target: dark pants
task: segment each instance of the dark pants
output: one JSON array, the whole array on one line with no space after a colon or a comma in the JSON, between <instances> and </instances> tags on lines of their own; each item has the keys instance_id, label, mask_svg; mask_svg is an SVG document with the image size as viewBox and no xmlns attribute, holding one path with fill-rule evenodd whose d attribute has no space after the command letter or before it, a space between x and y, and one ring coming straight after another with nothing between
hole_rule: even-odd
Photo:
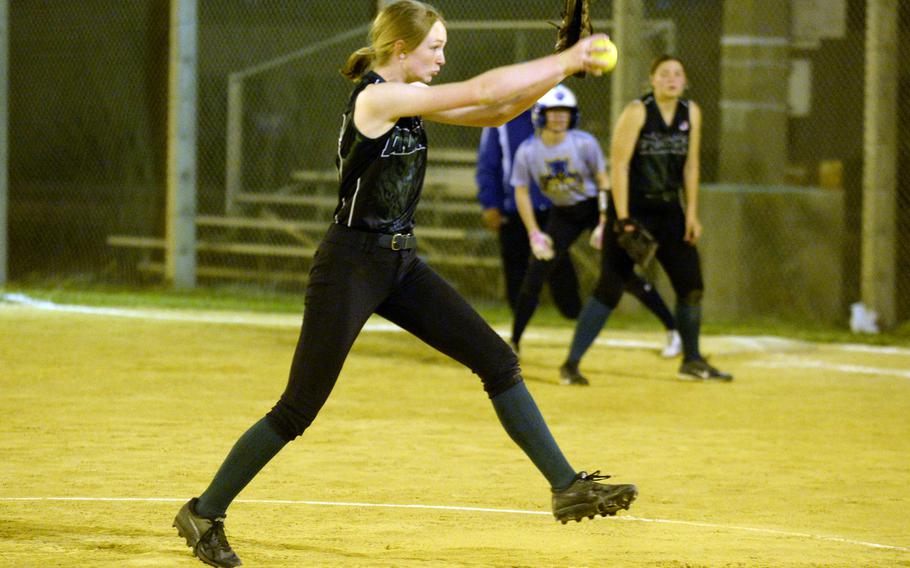
<instances>
[{"instance_id":1,"label":"dark pants","mask_svg":"<svg viewBox=\"0 0 910 568\"><path fill-rule=\"evenodd\" d=\"M584 231L595 228L599 220L599 211L596 197L577 204L552 208L544 230L552 238L555 257L550 260L542 260L532 257L518 296L511 338L513 343L518 344L528 323L536 310L542 288L556 267L567 262L571 264L570 247ZM577 308L569 318L576 319L581 310L580 300ZM551 291L557 291L551 286Z\"/></svg>"},{"instance_id":2,"label":"dark pants","mask_svg":"<svg viewBox=\"0 0 910 568\"><path fill-rule=\"evenodd\" d=\"M415 335L429 345L466 366L479 376L485 389L491 398L521 381L518 360L510 348L454 289L417 257L416 249L395 251L377 245L377 235L333 224L317 251L306 292L303 325L292 363L288 385L278 402L266 416L283 437L290 440L301 434L311 424L329 396L351 347L369 317L376 313Z\"/></svg>"},{"instance_id":3,"label":"dark pants","mask_svg":"<svg viewBox=\"0 0 910 568\"><path fill-rule=\"evenodd\" d=\"M699 302L704 288L699 255L695 246L685 242L685 214L679 206L675 205L669 208L648 212L636 212L632 215L644 225L658 241L659 246L655 257L667 274L677 298L677 302L695 304ZM610 308L615 308L619 302L627 282L636 277L633 261L617 243L617 235L611 230L606 230L603 244L601 273L593 294L596 299ZM608 226L612 227L616 216L611 204L608 216Z\"/></svg>"},{"instance_id":4,"label":"dark pants","mask_svg":"<svg viewBox=\"0 0 910 568\"><path fill-rule=\"evenodd\" d=\"M519 215L515 214L503 216L503 223L499 230L499 241L506 285L507 300L514 313L517 305L519 293L531 260L531 251L526 228ZM555 305L563 316L572 319L576 318L581 308L578 279L571 258L567 255L553 265L552 269L546 279ZM535 211L539 226L546 227L549 211Z\"/></svg>"}]
</instances>

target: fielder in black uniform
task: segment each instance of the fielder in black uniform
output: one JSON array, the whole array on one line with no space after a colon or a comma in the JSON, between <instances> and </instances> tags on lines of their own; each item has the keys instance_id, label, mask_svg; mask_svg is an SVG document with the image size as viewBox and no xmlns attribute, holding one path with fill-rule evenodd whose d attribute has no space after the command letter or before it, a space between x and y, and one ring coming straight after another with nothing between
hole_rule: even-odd
<instances>
[{"instance_id":1,"label":"fielder in black uniform","mask_svg":"<svg viewBox=\"0 0 910 568\"><path fill-rule=\"evenodd\" d=\"M474 126L497 125L517 115L563 78L582 70L598 75L601 71L592 42L607 36L596 35L559 54L492 70L466 81L434 87L426 86L443 67L447 32L441 16L434 8L414 0L403 0L386 6L375 19L371 31L371 46L352 53L341 73L356 83L344 113L336 160L340 184L335 220L317 251L308 283L304 319L286 389L273 409L240 437L205 492L184 505L173 522L196 556L213 566L236 566L242 564L226 540L222 521L230 503L272 457L310 425L329 396L351 346L368 318L376 312L477 373L504 428L543 474L551 486L554 517L563 522L597 514L609 515L628 507L638 492L633 485L608 485L595 482L603 476L574 471L555 442L522 379L515 354L458 293L417 257L414 217L426 170L427 140L423 120Z\"/></svg>"},{"instance_id":2,"label":"fielder in black uniform","mask_svg":"<svg viewBox=\"0 0 910 568\"><path fill-rule=\"evenodd\" d=\"M701 132L701 111L694 102L681 97L686 81L684 66L676 57L663 56L655 61L650 70L650 81L654 91L627 105L619 119L612 135L611 161L612 202L608 212L608 223L614 230L604 230L602 270L592 298L588 301L578 320L569 354L560 371L563 378L568 376L581 383L585 381L578 369L579 362L602 328L621 298L626 283L634 274L633 260L617 243L617 232L634 230L633 218L652 233L659 243L656 256L669 278L677 298L676 323L682 339L684 356L678 375L680 379L731 381L732 376L713 367L701 356L699 344L703 282L696 242L703 231L698 216L699 155Z\"/></svg>"},{"instance_id":3,"label":"fielder in black uniform","mask_svg":"<svg viewBox=\"0 0 910 568\"><path fill-rule=\"evenodd\" d=\"M602 150L593 135L577 127L579 113L576 97L570 89L560 83L536 102L533 113L537 133L520 144L515 157L511 182L515 189L515 201L527 231L529 245L533 254L517 298L510 345L518 352L522 336L536 309L544 283L552 271L570 258L570 248L584 230L593 230L591 245L601 249L602 224L606 221L606 195L609 191L610 183ZM674 353L672 338L677 337L673 315L655 288L634 272L626 282L627 290L635 296L662 321L671 340L663 354L672 358L679 354L679 343ZM553 204L543 231L535 216L531 197L531 188L536 186ZM564 384L573 384L574 376L563 377Z\"/></svg>"}]
</instances>

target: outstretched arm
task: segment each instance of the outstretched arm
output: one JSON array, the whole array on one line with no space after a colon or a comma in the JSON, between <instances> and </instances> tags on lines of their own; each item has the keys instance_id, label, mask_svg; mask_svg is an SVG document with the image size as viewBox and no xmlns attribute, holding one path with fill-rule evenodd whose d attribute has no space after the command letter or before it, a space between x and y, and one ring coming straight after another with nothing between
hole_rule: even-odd
<instances>
[{"instance_id":1,"label":"outstretched arm","mask_svg":"<svg viewBox=\"0 0 910 568\"><path fill-rule=\"evenodd\" d=\"M603 49L593 45L594 41L607 38L603 33L583 39L566 51L526 62L495 68L465 81L429 87L425 85L390 82L374 84L366 88L358 98L354 120L360 130L366 134L385 131L401 116L422 116L429 120L469 126L499 125L517 115L566 77L580 71L586 71L599 76L602 72L603 62L592 55Z\"/></svg>"},{"instance_id":2,"label":"outstretched arm","mask_svg":"<svg viewBox=\"0 0 910 568\"><path fill-rule=\"evenodd\" d=\"M538 99L550 89L544 89L543 92L536 90L523 93L508 101L496 104L471 106L425 115L425 119L436 122L455 125L484 127L491 126L498 126L504 124L534 105Z\"/></svg>"}]
</instances>

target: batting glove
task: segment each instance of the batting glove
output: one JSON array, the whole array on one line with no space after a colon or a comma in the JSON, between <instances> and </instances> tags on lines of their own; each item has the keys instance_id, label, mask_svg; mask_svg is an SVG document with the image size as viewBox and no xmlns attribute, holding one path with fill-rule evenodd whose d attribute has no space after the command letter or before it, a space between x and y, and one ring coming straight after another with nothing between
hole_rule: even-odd
<instances>
[{"instance_id":1,"label":"batting glove","mask_svg":"<svg viewBox=\"0 0 910 568\"><path fill-rule=\"evenodd\" d=\"M530 234L530 242L532 251L535 257L539 260L544 260L544 261L553 259L555 255L553 248L553 243L551 237L542 231L536 230Z\"/></svg>"},{"instance_id":2,"label":"batting glove","mask_svg":"<svg viewBox=\"0 0 910 568\"><path fill-rule=\"evenodd\" d=\"M589 241L590 246L597 250L601 250L602 246L603 240L604 223L599 223L595 229L591 233Z\"/></svg>"}]
</instances>

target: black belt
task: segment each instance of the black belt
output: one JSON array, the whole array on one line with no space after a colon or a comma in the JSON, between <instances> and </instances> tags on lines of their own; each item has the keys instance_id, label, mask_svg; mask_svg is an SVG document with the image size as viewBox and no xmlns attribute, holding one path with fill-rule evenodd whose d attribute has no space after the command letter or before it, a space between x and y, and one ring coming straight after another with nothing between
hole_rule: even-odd
<instances>
[{"instance_id":1,"label":"black belt","mask_svg":"<svg viewBox=\"0 0 910 568\"><path fill-rule=\"evenodd\" d=\"M386 234L371 232L355 229L336 223L331 225L325 239L331 242L357 244L366 248L377 246L396 251L414 249L417 245L417 238L412 234L399 233L391 234Z\"/></svg>"},{"instance_id":2,"label":"black belt","mask_svg":"<svg viewBox=\"0 0 910 568\"><path fill-rule=\"evenodd\" d=\"M387 234L383 234L378 237L377 244L380 246L394 250L407 250L416 248L417 244L417 239L415 235L411 234L405 234L398 233L391 235Z\"/></svg>"}]
</instances>

